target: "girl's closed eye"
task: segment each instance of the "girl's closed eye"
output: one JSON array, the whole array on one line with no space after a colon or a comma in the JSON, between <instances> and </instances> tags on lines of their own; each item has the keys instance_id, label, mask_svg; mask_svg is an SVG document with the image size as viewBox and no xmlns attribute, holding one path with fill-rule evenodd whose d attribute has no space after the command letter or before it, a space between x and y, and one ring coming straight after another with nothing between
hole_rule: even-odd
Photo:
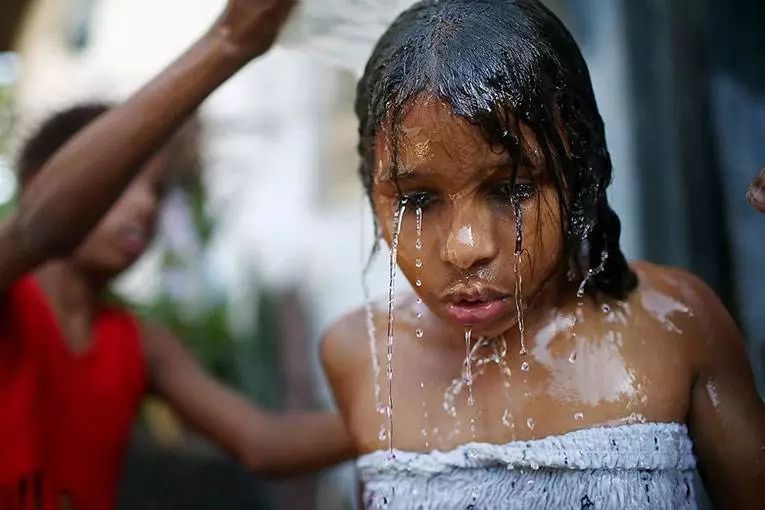
<instances>
[{"instance_id":1,"label":"girl's closed eye","mask_svg":"<svg viewBox=\"0 0 765 510\"><path fill-rule=\"evenodd\" d=\"M403 193L400 200L400 203L405 203L409 206L418 209L425 210L435 202L437 197L436 197L435 193L428 191L412 191Z\"/></svg>"},{"instance_id":2,"label":"girl's closed eye","mask_svg":"<svg viewBox=\"0 0 765 510\"><path fill-rule=\"evenodd\" d=\"M499 199L504 203L512 203L525 201L533 197L537 192L537 185L532 182L516 182L504 181L491 188L491 194L495 197Z\"/></svg>"}]
</instances>

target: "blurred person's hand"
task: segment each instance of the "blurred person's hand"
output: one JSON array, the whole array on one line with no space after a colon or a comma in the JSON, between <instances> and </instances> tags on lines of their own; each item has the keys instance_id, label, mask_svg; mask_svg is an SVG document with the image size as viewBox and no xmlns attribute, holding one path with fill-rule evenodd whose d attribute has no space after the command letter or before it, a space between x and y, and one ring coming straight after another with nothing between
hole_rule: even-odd
<instances>
[{"instance_id":1,"label":"blurred person's hand","mask_svg":"<svg viewBox=\"0 0 765 510\"><path fill-rule=\"evenodd\" d=\"M213 30L222 37L232 51L248 59L262 55L272 46L290 12L297 2L293 0L229 0L225 10L216 22Z\"/></svg>"},{"instance_id":2,"label":"blurred person's hand","mask_svg":"<svg viewBox=\"0 0 765 510\"><path fill-rule=\"evenodd\" d=\"M746 197L750 204L759 211L765 213L765 168L762 168L757 176L749 187L747 192Z\"/></svg>"}]
</instances>

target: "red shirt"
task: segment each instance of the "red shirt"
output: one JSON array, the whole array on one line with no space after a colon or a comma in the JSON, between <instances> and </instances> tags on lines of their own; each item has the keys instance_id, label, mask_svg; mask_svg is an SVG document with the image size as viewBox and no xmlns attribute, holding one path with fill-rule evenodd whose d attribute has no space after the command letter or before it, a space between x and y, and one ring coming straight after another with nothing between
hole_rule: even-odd
<instances>
[{"instance_id":1,"label":"red shirt","mask_svg":"<svg viewBox=\"0 0 765 510\"><path fill-rule=\"evenodd\" d=\"M30 279L23 279L12 286L0 299L0 509L20 509L53 508L49 480L44 466L43 423L45 397L43 393L46 387L46 342L57 332L47 317L47 308Z\"/></svg>"},{"instance_id":2,"label":"red shirt","mask_svg":"<svg viewBox=\"0 0 765 510\"><path fill-rule=\"evenodd\" d=\"M38 444L44 447L43 464L45 478L58 495L68 497L76 510L101 510L115 507L120 472L133 421L145 389L147 376L140 338L140 327L133 315L120 310L104 308L95 315L92 327L92 343L85 352L75 354L69 350L44 295L31 278L21 285L25 296L21 308L15 311L23 316L34 315L38 329L28 329L19 336L38 351L31 351L23 361L37 367L37 395L42 397L42 403L35 405L38 411L25 421L37 420L31 434L40 433ZM27 358L41 359L40 351L44 364ZM43 415L42 421L34 418Z\"/></svg>"}]
</instances>

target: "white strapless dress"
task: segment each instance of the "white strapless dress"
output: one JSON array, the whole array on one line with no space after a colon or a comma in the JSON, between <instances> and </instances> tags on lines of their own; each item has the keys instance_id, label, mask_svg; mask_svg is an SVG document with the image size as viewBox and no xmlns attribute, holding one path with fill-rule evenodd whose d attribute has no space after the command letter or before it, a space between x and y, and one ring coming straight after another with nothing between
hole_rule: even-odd
<instances>
[{"instance_id":1,"label":"white strapless dress","mask_svg":"<svg viewBox=\"0 0 765 510\"><path fill-rule=\"evenodd\" d=\"M695 459L686 426L678 423L646 423L584 429L531 441L518 441L506 444L469 443L447 452L418 453L394 450L394 459L387 450L361 456L357 462L359 477L364 486L364 504L366 508L441 510L454 509L592 509L695 509L697 505L694 484Z\"/></svg>"}]
</instances>

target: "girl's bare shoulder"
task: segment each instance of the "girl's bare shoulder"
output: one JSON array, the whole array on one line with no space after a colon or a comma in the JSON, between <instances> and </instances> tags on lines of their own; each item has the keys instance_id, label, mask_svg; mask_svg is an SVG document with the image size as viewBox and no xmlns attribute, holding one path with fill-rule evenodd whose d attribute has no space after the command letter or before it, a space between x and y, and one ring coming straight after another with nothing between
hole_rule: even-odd
<instances>
[{"instance_id":1,"label":"girl's bare shoulder","mask_svg":"<svg viewBox=\"0 0 765 510\"><path fill-rule=\"evenodd\" d=\"M656 315L666 315L677 324L678 328L687 333L688 348L703 358L714 354L717 350L726 348L729 343L741 344L740 333L730 314L714 291L700 278L687 270L642 261L630 263L632 268L638 276L639 284L630 299L639 301L640 306L648 313Z\"/></svg>"}]
</instances>

